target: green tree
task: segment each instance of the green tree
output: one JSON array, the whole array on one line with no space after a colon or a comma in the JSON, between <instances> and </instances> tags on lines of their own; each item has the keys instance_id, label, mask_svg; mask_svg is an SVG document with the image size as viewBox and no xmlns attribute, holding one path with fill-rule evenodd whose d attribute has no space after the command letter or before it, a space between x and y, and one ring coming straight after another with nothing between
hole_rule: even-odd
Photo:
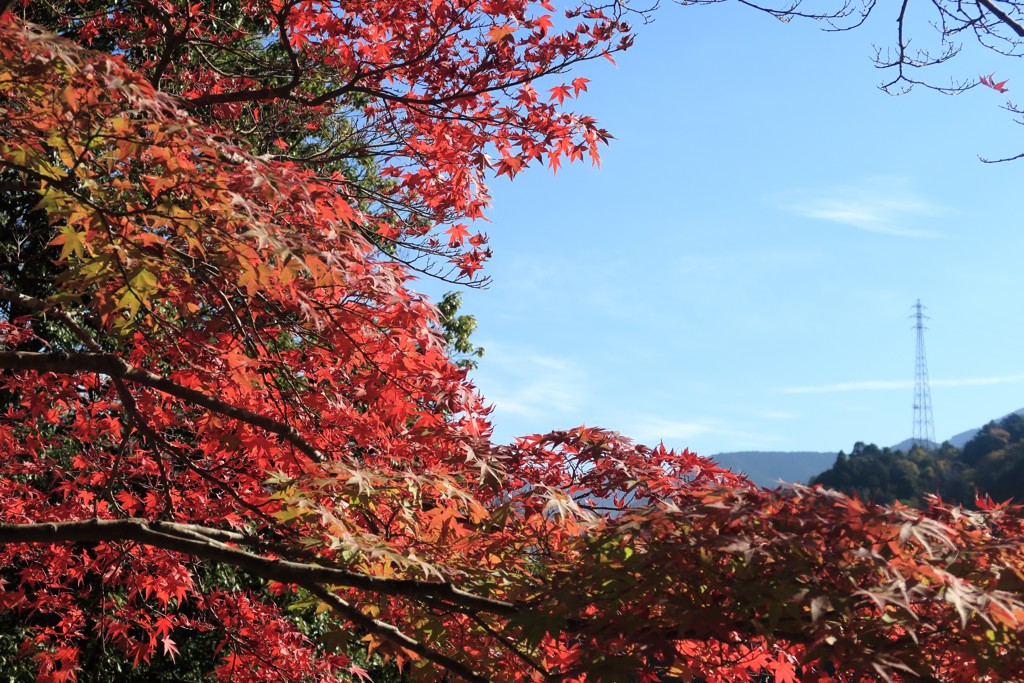
<instances>
[{"instance_id":1,"label":"green tree","mask_svg":"<svg viewBox=\"0 0 1024 683\"><path fill-rule=\"evenodd\" d=\"M964 445L961 454L961 458L968 466L975 467L991 452L1003 449L1010 442L1011 434L994 421L987 423L970 441Z\"/></svg>"},{"instance_id":2,"label":"green tree","mask_svg":"<svg viewBox=\"0 0 1024 683\"><path fill-rule=\"evenodd\" d=\"M471 339L471 335L476 331L477 323L475 316L459 313L462 303L461 293L448 291L437 305L440 314L439 322L443 330L445 342L452 356L460 366L472 369L477 367L479 358L484 356L484 348L475 345Z\"/></svg>"}]
</instances>

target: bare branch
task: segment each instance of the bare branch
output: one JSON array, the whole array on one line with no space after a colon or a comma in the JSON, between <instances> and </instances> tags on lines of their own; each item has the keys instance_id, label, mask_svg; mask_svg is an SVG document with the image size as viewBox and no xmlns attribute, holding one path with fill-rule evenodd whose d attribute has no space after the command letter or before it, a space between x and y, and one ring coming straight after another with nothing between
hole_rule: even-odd
<instances>
[{"instance_id":1,"label":"bare branch","mask_svg":"<svg viewBox=\"0 0 1024 683\"><path fill-rule=\"evenodd\" d=\"M0 543L124 542L129 541L193 556L201 559L229 564L260 578L303 587L309 589L318 584L327 584L359 589L379 594L416 599L435 598L457 606L478 611L506 615L518 613L521 609L511 602L478 596L459 589L448 583L377 577L337 568L266 557L227 544L255 544L245 534L197 525L129 518L112 520L93 519L63 522L18 524L0 523Z\"/></svg>"},{"instance_id":2,"label":"bare branch","mask_svg":"<svg viewBox=\"0 0 1024 683\"><path fill-rule=\"evenodd\" d=\"M991 0L977 0L978 3L984 7L999 19L1004 24L1010 28L1020 37L1024 38L1024 27L1020 23L1016 21L1000 8Z\"/></svg>"},{"instance_id":3,"label":"bare branch","mask_svg":"<svg viewBox=\"0 0 1024 683\"><path fill-rule=\"evenodd\" d=\"M475 683L487 683L489 679L472 671L468 666L430 648L399 630L393 625L366 615L324 587L319 585L308 589L314 594L340 614L360 627L424 658L468 681Z\"/></svg>"},{"instance_id":4,"label":"bare branch","mask_svg":"<svg viewBox=\"0 0 1024 683\"><path fill-rule=\"evenodd\" d=\"M979 160L984 163L991 164L1000 163L1018 160L1024 158L1024 153L1020 153L1013 156L1001 158L993 159L988 158L979 156Z\"/></svg>"},{"instance_id":5,"label":"bare branch","mask_svg":"<svg viewBox=\"0 0 1024 683\"><path fill-rule=\"evenodd\" d=\"M45 302L34 297L28 296L16 291L0 285L0 300L7 301L27 309L42 312L59 320L90 350L98 353L102 352L102 348L95 339L91 333L69 314L58 309L49 308Z\"/></svg>"}]
</instances>

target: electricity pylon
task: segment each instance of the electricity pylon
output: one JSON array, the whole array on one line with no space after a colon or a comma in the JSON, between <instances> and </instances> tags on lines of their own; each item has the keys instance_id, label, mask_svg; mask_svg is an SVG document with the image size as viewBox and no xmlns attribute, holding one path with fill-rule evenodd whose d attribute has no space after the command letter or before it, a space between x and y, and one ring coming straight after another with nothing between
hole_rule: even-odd
<instances>
[{"instance_id":1,"label":"electricity pylon","mask_svg":"<svg viewBox=\"0 0 1024 683\"><path fill-rule=\"evenodd\" d=\"M913 411L913 445L928 448L934 448L935 442L930 389L924 339L924 320L929 318L922 313L924 308L919 299L913 307L915 312L911 317L915 319L916 341L916 358L915 381Z\"/></svg>"}]
</instances>

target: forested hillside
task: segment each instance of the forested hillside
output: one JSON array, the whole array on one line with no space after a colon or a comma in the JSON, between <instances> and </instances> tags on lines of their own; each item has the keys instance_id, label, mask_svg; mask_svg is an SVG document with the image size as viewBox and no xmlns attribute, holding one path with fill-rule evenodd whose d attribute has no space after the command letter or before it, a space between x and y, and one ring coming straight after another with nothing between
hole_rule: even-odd
<instances>
[{"instance_id":1,"label":"forested hillside","mask_svg":"<svg viewBox=\"0 0 1024 683\"><path fill-rule=\"evenodd\" d=\"M947 442L936 449L913 448L906 452L858 442L849 455L840 451L832 468L815 477L811 482L882 503L898 501L918 506L927 494L937 494L948 502L973 504L976 495L987 495L998 501L1019 497L1024 489L1024 417L1012 414L1000 420L988 423L961 449Z\"/></svg>"}]
</instances>

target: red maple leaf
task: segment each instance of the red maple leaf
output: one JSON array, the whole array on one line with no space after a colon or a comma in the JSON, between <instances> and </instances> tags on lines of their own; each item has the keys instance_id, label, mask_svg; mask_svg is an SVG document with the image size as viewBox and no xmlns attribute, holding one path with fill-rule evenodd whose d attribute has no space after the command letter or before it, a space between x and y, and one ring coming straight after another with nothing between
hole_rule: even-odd
<instances>
[{"instance_id":1,"label":"red maple leaf","mask_svg":"<svg viewBox=\"0 0 1024 683\"><path fill-rule=\"evenodd\" d=\"M461 255L458 259L457 263L461 274L472 278L476 271L480 270L483 266L481 262L481 255L477 252L472 252Z\"/></svg>"},{"instance_id":2,"label":"red maple leaf","mask_svg":"<svg viewBox=\"0 0 1024 683\"><path fill-rule=\"evenodd\" d=\"M550 94L549 100L557 100L559 104L562 104L565 98L570 96L569 91L569 87L565 85L559 85L549 89Z\"/></svg>"},{"instance_id":3,"label":"red maple leaf","mask_svg":"<svg viewBox=\"0 0 1024 683\"><path fill-rule=\"evenodd\" d=\"M463 244L464 240L470 235L466 225L460 223L452 226L444 233L449 236L449 246L457 246Z\"/></svg>"},{"instance_id":4,"label":"red maple leaf","mask_svg":"<svg viewBox=\"0 0 1024 683\"><path fill-rule=\"evenodd\" d=\"M774 673L774 683L797 683L796 671L794 666L787 657L785 652L780 651L777 656L777 659L772 662L768 666L769 670Z\"/></svg>"},{"instance_id":5,"label":"red maple leaf","mask_svg":"<svg viewBox=\"0 0 1024 683\"><path fill-rule=\"evenodd\" d=\"M355 664L351 664L347 669L347 671L360 680L358 681L372 683L372 679L366 669Z\"/></svg>"},{"instance_id":6,"label":"red maple leaf","mask_svg":"<svg viewBox=\"0 0 1024 683\"><path fill-rule=\"evenodd\" d=\"M995 82L994 77L994 72L987 77L979 75L979 79L981 84L996 90L1001 93L1007 92L1009 90L1004 86L1009 80L1004 80L1000 82Z\"/></svg>"},{"instance_id":7,"label":"red maple leaf","mask_svg":"<svg viewBox=\"0 0 1024 683\"><path fill-rule=\"evenodd\" d=\"M164 649L164 654L169 655L174 663L175 657L180 653L174 641L168 635L163 637L161 641Z\"/></svg>"}]
</instances>

